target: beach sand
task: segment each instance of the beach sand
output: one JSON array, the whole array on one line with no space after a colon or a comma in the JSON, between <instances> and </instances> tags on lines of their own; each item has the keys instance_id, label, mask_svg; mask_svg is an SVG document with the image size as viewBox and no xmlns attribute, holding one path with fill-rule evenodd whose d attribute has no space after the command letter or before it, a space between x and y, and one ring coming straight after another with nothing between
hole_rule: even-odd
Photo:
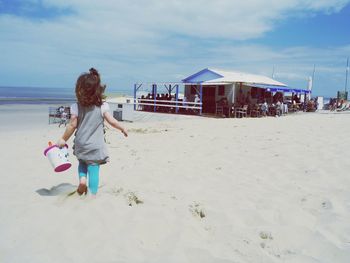
<instances>
[{"instance_id":1,"label":"beach sand","mask_svg":"<svg viewBox=\"0 0 350 263\"><path fill-rule=\"evenodd\" d=\"M278 118L217 119L200 117L167 117L163 114L143 121L123 124L129 131L129 138L124 138L120 132L108 128L106 136L111 162L101 167L99 194L96 199L86 196L68 195L77 188L77 162L72 153L72 139L68 142L72 166L67 172L55 173L43 153L49 141L56 141L65 129L56 125L48 125L47 106L13 106L0 106L0 141L2 146L0 192L0 262L75 262L79 263L98 262L175 262L225 263L234 262L350 262L350 189L349 132L350 114L300 113Z\"/></svg>"}]
</instances>

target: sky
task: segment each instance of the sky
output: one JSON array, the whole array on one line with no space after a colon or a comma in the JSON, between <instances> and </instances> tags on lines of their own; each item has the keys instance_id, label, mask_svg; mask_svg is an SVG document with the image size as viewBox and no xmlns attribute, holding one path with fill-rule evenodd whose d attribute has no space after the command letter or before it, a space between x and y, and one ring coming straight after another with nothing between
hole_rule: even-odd
<instances>
[{"instance_id":1,"label":"sky","mask_svg":"<svg viewBox=\"0 0 350 263\"><path fill-rule=\"evenodd\" d=\"M78 76L92 67L97 68L101 74L103 82L111 89L132 89L135 82L154 82L179 81L205 68L239 71L268 76L295 88L306 88L308 79L313 73L315 66L313 95L335 97L337 90L345 90L346 67L347 59L350 55L350 0L215 0L101 0L97 1L77 0L0 0L0 86L59 87L73 89Z\"/></svg>"}]
</instances>

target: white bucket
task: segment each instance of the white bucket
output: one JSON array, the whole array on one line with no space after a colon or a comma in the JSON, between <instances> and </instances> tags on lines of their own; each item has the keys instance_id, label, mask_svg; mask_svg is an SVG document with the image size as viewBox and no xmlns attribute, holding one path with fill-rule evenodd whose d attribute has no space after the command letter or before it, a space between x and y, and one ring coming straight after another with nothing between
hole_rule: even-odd
<instances>
[{"instance_id":1,"label":"white bucket","mask_svg":"<svg viewBox=\"0 0 350 263\"><path fill-rule=\"evenodd\" d=\"M68 159L69 154L68 153L68 145L63 146L65 147L60 148L56 145L51 145L53 146L49 146L44 152L44 155L47 156L55 172L62 172L70 168L71 164Z\"/></svg>"}]
</instances>

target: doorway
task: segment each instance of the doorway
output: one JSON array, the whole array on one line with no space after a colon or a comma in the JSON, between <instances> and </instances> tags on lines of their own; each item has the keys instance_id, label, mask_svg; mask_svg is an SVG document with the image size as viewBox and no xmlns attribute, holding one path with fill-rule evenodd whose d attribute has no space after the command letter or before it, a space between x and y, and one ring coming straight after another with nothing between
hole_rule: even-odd
<instances>
[{"instance_id":1,"label":"doorway","mask_svg":"<svg viewBox=\"0 0 350 263\"><path fill-rule=\"evenodd\" d=\"M215 114L216 106L216 99L215 101L216 95L216 86L203 86L203 97L202 101L203 105L202 112L205 113L211 113Z\"/></svg>"}]
</instances>

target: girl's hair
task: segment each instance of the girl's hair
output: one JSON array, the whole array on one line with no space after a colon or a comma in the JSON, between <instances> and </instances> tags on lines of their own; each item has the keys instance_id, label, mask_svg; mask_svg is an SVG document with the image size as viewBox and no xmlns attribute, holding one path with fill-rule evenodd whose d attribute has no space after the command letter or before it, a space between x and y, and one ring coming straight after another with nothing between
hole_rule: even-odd
<instances>
[{"instance_id":1,"label":"girl's hair","mask_svg":"<svg viewBox=\"0 0 350 263\"><path fill-rule=\"evenodd\" d=\"M80 75L76 83L76 88L75 90L77 99L79 104L86 107L94 105L98 106L102 105L104 99L107 97L103 94L106 86L101 84L100 76L97 70L93 68L90 68L89 73L84 73Z\"/></svg>"}]
</instances>

